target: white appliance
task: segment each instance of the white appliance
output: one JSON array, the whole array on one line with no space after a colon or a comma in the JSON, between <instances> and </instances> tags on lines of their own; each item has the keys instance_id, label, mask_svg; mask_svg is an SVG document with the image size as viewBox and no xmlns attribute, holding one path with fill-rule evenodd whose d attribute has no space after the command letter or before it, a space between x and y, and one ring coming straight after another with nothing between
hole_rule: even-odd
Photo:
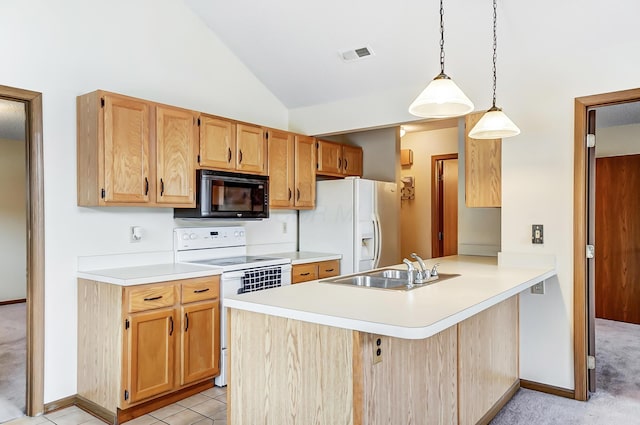
<instances>
[{"instance_id":1,"label":"white appliance","mask_svg":"<svg viewBox=\"0 0 640 425\"><path fill-rule=\"evenodd\" d=\"M224 298L229 295L256 291L291 284L291 259L265 256L246 256L246 234L244 228L240 226L228 227L174 228L174 250L175 262L199 264L222 268L222 272L220 280L221 290L221 314L220 321L221 349L220 364L221 374L214 379L217 386L227 386L227 313L224 303Z\"/></svg>"},{"instance_id":2,"label":"white appliance","mask_svg":"<svg viewBox=\"0 0 640 425\"><path fill-rule=\"evenodd\" d=\"M309 251L335 253L341 254L341 274L353 273L400 263L399 252L399 195L395 183L353 178L318 181L316 189L316 206L315 210L299 211L299 251Z\"/></svg>"}]
</instances>

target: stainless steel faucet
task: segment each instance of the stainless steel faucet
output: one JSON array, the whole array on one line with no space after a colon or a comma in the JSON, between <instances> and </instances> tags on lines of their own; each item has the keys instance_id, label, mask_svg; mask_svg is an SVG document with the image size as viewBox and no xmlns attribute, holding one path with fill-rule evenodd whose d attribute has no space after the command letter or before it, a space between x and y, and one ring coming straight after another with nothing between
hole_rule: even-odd
<instances>
[{"instance_id":1,"label":"stainless steel faucet","mask_svg":"<svg viewBox=\"0 0 640 425\"><path fill-rule=\"evenodd\" d=\"M411 253L411 257L417 260L421 270L416 273L415 282L416 283L423 283L428 279L431 277L431 271L428 270L423 260L415 253Z\"/></svg>"},{"instance_id":2,"label":"stainless steel faucet","mask_svg":"<svg viewBox=\"0 0 640 425\"><path fill-rule=\"evenodd\" d=\"M408 275L407 285L406 285L408 289L413 288L414 284L414 280L415 268L412 262L406 258L403 258L403 263L407 265L408 269L407 273Z\"/></svg>"}]
</instances>

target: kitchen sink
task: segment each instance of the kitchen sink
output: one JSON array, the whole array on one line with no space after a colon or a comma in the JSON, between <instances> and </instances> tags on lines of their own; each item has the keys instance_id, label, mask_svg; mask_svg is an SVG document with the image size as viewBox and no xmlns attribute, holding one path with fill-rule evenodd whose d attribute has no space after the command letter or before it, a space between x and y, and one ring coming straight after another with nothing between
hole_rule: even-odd
<instances>
[{"instance_id":1,"label":"kitchen sink","mask_svg":"<svg viewBox=\"0 0 640 425\"><path fill-rule=\"evenodd\" d=\"M408 277L408 272L404 270L392 269L384 269L374 271L361 273L356 275L346 276L342 276L334 278L322 280L319 282L327 283L348 285L371 288L397 290L409 290L418 288L441 281L460 276L459 274L451 274L441 273L436 277L432 277L425 282L420 284L415 284L410 288L407 287Z\"/></svg>"}]
</instances>

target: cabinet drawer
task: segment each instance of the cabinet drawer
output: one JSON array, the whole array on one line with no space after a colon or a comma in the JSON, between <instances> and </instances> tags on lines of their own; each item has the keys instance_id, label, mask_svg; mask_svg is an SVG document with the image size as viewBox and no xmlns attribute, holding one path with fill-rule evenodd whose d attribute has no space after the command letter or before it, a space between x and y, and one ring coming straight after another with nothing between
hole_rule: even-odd
<instances>
[{"instance_id":1,"label":"cabinet drawer","mask_svg":"<svg viewBox=\"0 0 640 425\"><path fill-rule=\"evenodd\" d=\"M125 288L125 305L129 313L154 309L164 307L173 306L176 302L176 285L172 284L163 284L155 285L144 285Z\"/></svg>"},{"instance_id":2,"label":"cabinet drawer","mask_svg":"<svg viewBox=\"0 0 640 425\"><path fill-rule=\"evenodd\" d=\"M208 300L219 298L219 276L211 276L209 277L205 277L181 281L181 299L183 304L197 301Z\"/></svg>"},{"instance_id":3,"label":"cabinet drawer","mask_svg":"<svg viewBox=\"0 0 640 425\"><path fill-rule=\"evenodd\" d=\"M317 263L310 263L306 264L293 265L292 269L292 283L298 283L318 279L317 267Z\"/></svg>"},{"instance_id":4,"label":"cabinet drawer","mask_svg":"<svg viewBox=\"0 0 640 425\"><path fill-rule=\"evenodd\" d=\"M340 260L329 260L327 261L318 262L318 273L319 279L337 276L340 274Z\"/></svg>"}]
</instances>

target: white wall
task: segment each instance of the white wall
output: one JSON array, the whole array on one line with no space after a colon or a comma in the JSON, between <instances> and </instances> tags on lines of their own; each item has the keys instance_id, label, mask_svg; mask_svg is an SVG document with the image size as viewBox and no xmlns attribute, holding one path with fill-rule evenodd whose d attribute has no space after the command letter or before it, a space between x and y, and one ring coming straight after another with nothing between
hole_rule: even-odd
<instances>
[{"instance_id":1,"label":"white wall","mask_svg":"<svg viewBox=\"0 0 640 425\"><path fill-rule=\"evenodd\" d=\"M0 280L0 301L16 300L26 298L26 189L25 179L26 173L25 160L25 141L0 139L0 195L0 235L0 269L2 273Z\"/></svg>"},{"instance_id":2,"label":"white wall","mask_svg":"<svg viewBox=\"0 0 640 425\"><path fill-rule=\"evenodd\" d=\"M70 0L53 2L45 0L8 0L0 3L0 36L3 58L9 58L0 69L0 84L43 92L45 207L45 403L76 394L76 281L77 257L105 254L172 250L172 209L126 208L81 208L76 206L76 96L99 88L129 95L279 128L287 128L288 111L211 32L182 2L169 0L121 0L105 2ZM129 225L142 225L145 231L145 240L136 244L127 243Z\"/></svg>"},{"instance_id":3,"label":"white wall","mask_svg":"<svg viewBox=\"0 0 640 425\"><path fill-rule=\"evenodd\" d=\"M640 51L640 38L636 33L640 3L634 0L563 2L544 0L533 2L511 2L500 0L498 4L499 15L498 86L498 103L523 132L520 136L502 141L502 183L501 251L511 253L547 254L556 256L558 277L548 282L546 295L521 298L521 341L522 345L521 378L573 389L573 130L575 97L640 87L640 56L630 53ZM481 111L491 104L491 8L489 3L465 0L447 4L446 69ZM423 87L403 87L390 92L372 93L364 98L352 99L290 111L291 127L299 131L317 134L394 124L415 119L406 112L408 105ZM530 238L531 224L545 224L545 245L532 245ZM438 72L438 59L434 56L432 69L425 70L425 83ZM437 39L424 41L437 43Z\"/></svg>"},{"instance_id":4,"label":"white wall","mask_svg":"<svg viewBox=\"0 0 640 425\"><path fill-rule=\"evenodd\" d=\"M625 125L601 128L597 128L596 157L603 157L640 154L640 124Z\"/></svg>"}]
</instances>

